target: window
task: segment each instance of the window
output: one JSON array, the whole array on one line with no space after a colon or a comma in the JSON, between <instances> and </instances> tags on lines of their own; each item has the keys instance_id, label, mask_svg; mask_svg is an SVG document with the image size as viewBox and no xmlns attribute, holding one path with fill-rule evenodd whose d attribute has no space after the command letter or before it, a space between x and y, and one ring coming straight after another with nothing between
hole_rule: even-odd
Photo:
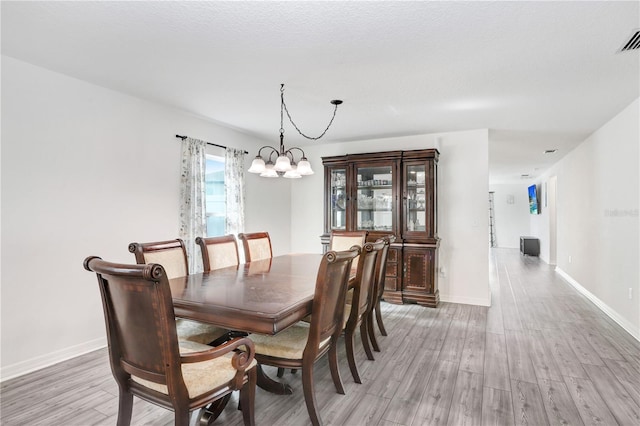
<instances>
[{"instance_id":1,"label":"window","mask_svg":"<svg viewBox=\"0 0 640 426\"><path fill-rule=\"evenodd\" d=\"M216 156L207 154L206 159L205 184L206 198L206 222L207 236L211 237L224 235L226 226L226 202L224 181L225 169L225 162L224 157Z\"/></svg>"}]
</instances>

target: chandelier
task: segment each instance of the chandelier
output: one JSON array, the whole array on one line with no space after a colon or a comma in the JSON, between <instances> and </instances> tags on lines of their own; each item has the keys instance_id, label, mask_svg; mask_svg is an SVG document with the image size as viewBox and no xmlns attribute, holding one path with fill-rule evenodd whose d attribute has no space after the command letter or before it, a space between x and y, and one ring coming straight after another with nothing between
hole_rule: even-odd
<instances>
[{"instance_id":1,"label":"chandelier","mask_svg":"<svg viewBox=\"0 0 640 426\"><path fill-rule=\"evenodd\" d=\"M259 173L261 177L276 178L282 176L285 178L300 178L305 175L310 175L314 174L310 164L303 150L298 147L293 147L285 150L284 143L284 131L283 124L285 111L289 120L299 134L308 139L313 140L317 140L323 137L329 129L335 117L338 106L344 102L341 100L333 100L329 102L334 106L333 115L325 129L318 137L311 137L304 134L293 121L284 100L284 84L281 84L281 98L280 143L279 149L269 146L264 146L260 148L248 171L250 173ZM301 157L297 161L294 155L294 150L300 151ZM262 153L266 149L267 156ZM272 161L275 156L275 163Z\"/></svg>"}]
</instances>

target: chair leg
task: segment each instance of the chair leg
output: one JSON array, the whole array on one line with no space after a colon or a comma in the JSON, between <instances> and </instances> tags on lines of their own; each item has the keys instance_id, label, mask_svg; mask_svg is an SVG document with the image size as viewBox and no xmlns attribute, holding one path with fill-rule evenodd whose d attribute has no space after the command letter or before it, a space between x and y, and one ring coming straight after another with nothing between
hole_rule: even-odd
<instances>
[{"instance_id":1,"label":"chair leg","mask_svg":"<svg viewBox=\"0 0 640 426\"><path fill-rule=\"evenodd\" d=\"M285 370L284 368L278 367L277 372L277 376L278 378L282 378L284 374Z\"/></svg>"},{"instance_id":2,"label":"chair leg","mask_svg":"<svg viewBox=\"0 0 640 426\"><path fill-rule=\"evenodd\" d=\"M381 313L380 301L378 300L375 307L376 320L381 333L383 336L387 336L387 332L384 326L382 318Z\"/></svg>"},{"instance_id":3,"label":"chair leg","mask_svg":"<svg viewBox=\"0 0 640 426\"><path fill-rule=\"evenodd\" d=\"M342 381L341 380L338 363L337 352L337 344L332 343L328 354L329 358L329 362L331 374L337 393L345 395L345 393Z\"/></svg>"},{"instance_id":4,"label":"chair leg","mask_svg":"<svg viewBox=\"0 0 640 426\"><path fill-rule=\"evenodd\" d=\"M313 360L309 361L303 359L302 375L302 379L305 401L310 419L313 426L321 426L322 422L317 411L317 404L314 389L314 385L313 370L314 364Z\"/></svg>"},{"instance_id":5,"label":"chair leg","mask_svg":"<svg viewBox=\"0 0 640 426\"><path fill-rule=\"evenodd\" d=\"M257 375L256 368L252 368L248 373L248 382L244 385L240 391L240 404L242 408L243 420L245 426L255 426L255 417L254 412Z\"/></svg>"},{"instance_id":6,"label":"chair leg","mask_svg":"<svg viewBox=\"0 0 640 426\"><path fill-rule=\"evenodd\" d=\"M180 408L176 407L174 412L175 418L175 426L189 426L190 420L190 413L188 409Z\"/></svg>"},{"instance_id":7,"label":"chair leg","mask_svg":"<svg viewBox=\"0 0 640 426\"><path fill-rule=\"evenodd\" d=\"M117 426L129 426L131 422L133 403L133 394L124 390L120 389L119 394L119 406L118 411Z\"/></svg>"},{"instance_id":8,"label":"chair leg","mask_svg":"<svg viewBox=\"0 0 640 426\"><path fill-rule=\"evenodd\" d=\"M347 329L345 333L345 343L349 367L353 378L355 382L360 384L362 383L358 373L357 366L355 361L354 348L354 342L355 338L354 334L354 330Z\"/></svg>"},{"instance_id":9,"label":"chair leg","mask_svg":"<svg viewBox=\"0 0 640 426\"><path fill-rule=\"evenodd\" d=\"M375 335L373 323L374 318L374 314L373 309L368 313L367 320L367 333L371 342L374 351L379 352L380 352L380 348Z\"/></svg>"},{"instance_id":10,"label":"chair leg","mask_svg":"<svg viewBox=\"0 0 640 426\"><path fill-rule=\"evenodd\" d=\"M362 320L362 322L360 326L360 333L363 346L368 360L374 360L374 358L369 342L367 330L367 317L365 316Z\"/></svg>"}]
</instances>

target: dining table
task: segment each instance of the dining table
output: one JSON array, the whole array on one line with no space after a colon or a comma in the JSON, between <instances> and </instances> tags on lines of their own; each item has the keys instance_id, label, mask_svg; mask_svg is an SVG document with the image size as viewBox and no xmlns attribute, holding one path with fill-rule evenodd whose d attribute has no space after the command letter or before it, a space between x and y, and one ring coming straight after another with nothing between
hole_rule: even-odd
<instances>
[{"instance_id":1,"label":"dining table","mask_svg":"<svg viewBox=\"0 0 640 426\"><path fill-rule=\"evenodd\" d=\"M268 334L274 335L301 320L311 313L317 273L322 258L322 254L288 254L243 264L175 278L169 280L173 301L175 316L215 325L236 332ZM292 394L291 386L276 381L267 376L260 365L257 366L258 386L268 391L278 394Z\"/></svg>"}]
</instances>

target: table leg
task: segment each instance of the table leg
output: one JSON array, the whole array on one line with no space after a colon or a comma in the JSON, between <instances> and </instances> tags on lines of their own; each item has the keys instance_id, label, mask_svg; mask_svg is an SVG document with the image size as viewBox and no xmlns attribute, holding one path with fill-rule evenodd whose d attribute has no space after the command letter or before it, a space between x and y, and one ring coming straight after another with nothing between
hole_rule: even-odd
<instances>
[{"instance_id":1,"label":"table leg","mask_svg":"<svg viewBox=\"0 0 640 426\"><path fill-rule=\"evenodd\" d=\"M257 366L257 386L269 392L280 395L289 395L293 393L292 388L287 384L281 383L274 380L265 374L260 363Z\"/></svg>"},{"instance_id":2,"label":"table leg","mask_svg":"<svg viewBox=\"0 0 640 426\"><path fill-rule=\"evenodd\" d=\"M219 416L222 412L226 406L231 396L231 392L225 396L215 401L202 409L199 415L198 419L196 423L199 426L207 426L212 424Z\"/></svg>"}]
</instances>

